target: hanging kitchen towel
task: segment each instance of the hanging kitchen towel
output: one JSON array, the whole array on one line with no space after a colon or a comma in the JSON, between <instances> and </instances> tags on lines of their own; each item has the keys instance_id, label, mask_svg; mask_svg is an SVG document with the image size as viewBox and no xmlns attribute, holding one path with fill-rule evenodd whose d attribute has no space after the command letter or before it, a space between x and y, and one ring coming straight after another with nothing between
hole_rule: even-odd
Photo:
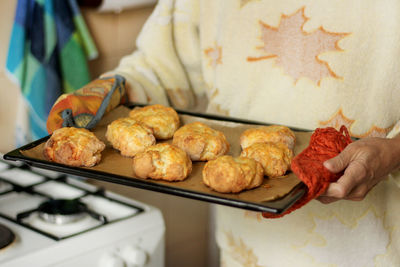
<instances>
[{"instance_id":1,"label":"hanging kitchen towel","mask_svg":"<svg viewBox=\"0 0 400 267\"><path fill-rule=\"evenodd\" d=\"M90 76L86 60L97 57L97 50L88 30L75 0L18 0L14 22L9 47L6 69L11 74L11 78L19 85L29 106L29 120L32 139L36 139L47 135L46 126L47 117L53 104L62 93L70 93L90 82Z\"/></svg>"}]
</instances>

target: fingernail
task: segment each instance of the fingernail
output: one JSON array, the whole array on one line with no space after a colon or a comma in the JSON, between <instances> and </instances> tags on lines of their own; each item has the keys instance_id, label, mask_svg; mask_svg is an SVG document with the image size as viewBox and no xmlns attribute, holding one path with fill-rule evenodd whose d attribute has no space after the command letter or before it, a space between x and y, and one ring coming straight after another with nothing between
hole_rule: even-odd
<instances>
[{"instance_id":1,"label":"fingernail","mask_svg":"<svg viewBox=\"0 0 400 267\"><path fill-rule=\"evenodd\" d=\"M330 170L332 167L332 163L331 165L330 160L327 160L323 162L323 166L328 169Z\"/></svg>"},{"instance_id":2,"label":"fingernail","mask_svg":"<svg viewBox=\"0 0 400 267\"><path fill-rule=\"evenodd\" d=\"M332 193L334 196L334 197L338 198L342 198L346 196L346 192L344 188L341 185L334 183L330 185L332 185Z\"/></svg>"}]
</instances>

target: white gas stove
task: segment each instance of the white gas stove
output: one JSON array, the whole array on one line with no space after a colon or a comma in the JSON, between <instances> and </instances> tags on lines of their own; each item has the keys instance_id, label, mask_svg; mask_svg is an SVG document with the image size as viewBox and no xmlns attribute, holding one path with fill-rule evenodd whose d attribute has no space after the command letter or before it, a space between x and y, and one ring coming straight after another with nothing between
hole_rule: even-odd
<instances>
[{"instance_id":1,"label":"white gas stove","mask_svg":"<svg viewBox=\"0 0 400 267\"><path fill-rule=\"evenodd\" d=\"M153 267L164 266L164 249L165 226L162 215L158 209L150 206L98 188L85 182L78 177L67 176L56 172L24 166L10 165L0 160L0 267L14 267L29 266L42 267L46 266L65 267L95 266L102 267Z\"/></svg>"}]
</instances>

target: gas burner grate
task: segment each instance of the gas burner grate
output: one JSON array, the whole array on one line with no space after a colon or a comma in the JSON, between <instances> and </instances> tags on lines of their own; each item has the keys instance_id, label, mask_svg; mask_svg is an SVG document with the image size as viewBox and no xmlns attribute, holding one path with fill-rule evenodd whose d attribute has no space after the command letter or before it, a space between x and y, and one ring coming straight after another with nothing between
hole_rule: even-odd
<instances>
[{"instance_id":1,"label":"gas burner grate","mask_svg":"<svg viewBox=\"0 0 400 267\"><path fill-rule=\"evenodd\" d=\"M29 166L10 166L0 171L0 183L8 184L9 188L3 192L0 191L0 217L4 218L57 241L66 239L98 228L105 225L135 216L144 211L143 208L122 201L109 196L104 189L95 187L84 182L78 177L68 177L64 175L47 175L44 173L32 172ZM7 203L14 204L19 200L23 203L29 201L30 198L35 199L28 208L23 208L16 212L11 208L7 209ZM18 177L14 177L19 173L23 173L22 177L26 176L28 181L20 181ZM36 178L40 175L40 179L34 179L28 177L27 172L31 172ZM31 205L36 205L33 209Z\"/></svg>"}]
</instances>

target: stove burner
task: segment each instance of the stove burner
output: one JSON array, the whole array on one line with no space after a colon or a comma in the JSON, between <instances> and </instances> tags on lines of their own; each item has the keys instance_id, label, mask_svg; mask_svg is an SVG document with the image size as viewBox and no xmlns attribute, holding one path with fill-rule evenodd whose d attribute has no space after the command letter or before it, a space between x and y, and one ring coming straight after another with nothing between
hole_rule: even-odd
<instances>
[{"instance_id":1,"label":"stove burner","mask_svg":"<svg viewBox=\"0 0 400 267\"><path fill-rule=\"evenodd\" d=\"M4 248L11 244L15 239L15 235L14 234L9 228L4 225L0 224L0 249Z\"/></svg>"},{"instance_id":2,"label":"stove burner","mask_svg":"<svg viewBox=\"0 0 400 267\"><path fill-rule=\"evenodd\" d=\"M38 213L40 218L47 222L58 224L64 224L77 221L83 218L86 214L87 207L82 203L77 200L59 199L51 200L42 203L38 208Z\"/></svg>"},{"instance_id":3,"label":"stove burner","mask_svg":"<svg viewBox=\"0 0 400 267\"><path fill-rule=\"evenodd\" d=\"M92 217L105 223L107 221L105 217L99 214L93 212L83 203L76 199L52 199L42 203L37 209L39 217L43 220L50 223L59 224L65 224L78 221L89 215Z\"/></svg>"}]
</instances>

